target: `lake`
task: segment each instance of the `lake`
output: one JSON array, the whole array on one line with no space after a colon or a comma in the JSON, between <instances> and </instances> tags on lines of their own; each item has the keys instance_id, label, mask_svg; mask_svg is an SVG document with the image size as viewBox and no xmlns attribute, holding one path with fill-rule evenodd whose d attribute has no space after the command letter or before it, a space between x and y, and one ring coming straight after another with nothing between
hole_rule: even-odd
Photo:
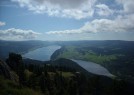
<instances>
[{"instance_id":1,"label":"lake","mask_svg":"<svg viewBox=\"0 0 134 95\"><path fill-rule=\"evenodd\" d=\"M89 72L97 75L103 75L108 77L112 77L115 76L111 74L107 69L100 65L92 62L82 61L83 60L78 60L70 59L75 62Z\"/></svg>"},{"instance_id":2,"label":"lake","mask_svg":"<svg viewBox=\"0 0 134 95\"><path fill-rule=\"evenodd\" d=\"M50 60L51 55L57 50L61 48L61 46L56 45L53 45L49 46L41 48L35 49L37 50L30 51L27 53L23 55L23 57L33 59L42 61L46 61ZM89 72L97 75L102 75L110 77L113 77L113 75L105 68L98 64L91 62L84 61L80 60L78 60L70 59L75 62Z\"/></svg>"},{"instance_id":3,"label":"lake","mask_svg":"<svg viewBox=\"0 0 134 95\"><path fill-rule=\"evenodd\" d=\"M52 46L48 46L36 49L37 50L30 51L27 53L23 55L22 56L26 58L35 59L35 60L46 61L50 60L51 55L57 50L61 48L61 46L55 45L50 45Z\"/></svg>"}]
</instances>

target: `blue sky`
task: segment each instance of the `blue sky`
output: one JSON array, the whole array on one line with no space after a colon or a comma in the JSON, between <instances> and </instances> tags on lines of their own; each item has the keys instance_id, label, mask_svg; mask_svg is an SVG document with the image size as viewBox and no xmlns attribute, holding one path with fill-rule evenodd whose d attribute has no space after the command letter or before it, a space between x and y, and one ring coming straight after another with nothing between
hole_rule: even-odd
<instances>
[{"instance_id":1,"label":"blue sky","mask_svg":"<svg viewBox=\"0 0 134 95\"><path fill-rule=\"evenodd\" d=\"M134 40L134 1L132 0L0 0L0 39L3 40Z\"/></svg>"}]
</instances>

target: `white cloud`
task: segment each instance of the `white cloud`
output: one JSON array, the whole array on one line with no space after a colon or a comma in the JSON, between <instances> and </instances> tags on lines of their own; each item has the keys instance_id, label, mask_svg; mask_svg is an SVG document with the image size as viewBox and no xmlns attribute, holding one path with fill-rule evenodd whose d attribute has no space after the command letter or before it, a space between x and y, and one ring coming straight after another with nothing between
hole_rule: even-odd
<instances>
[{"instance_id":1,"label":"white cloud","mask_svg":"<svg viewBox=\"0 0 134 95\"><path fill-rule=\"evenodd\" d=\"M18 4L22 7L26 7L31 11L35 12L36 13L46 13L50 16L54 16L65 17L79 19L86 18L92 16L94 13L94 8L93 8L96 1L97 0L11 0L14 2L20 3Z\"/></svg>"},{"instance_id":2,"label":"white cloud","mask_svg":"<svg viewBox=\"0 0 134 95\"><path fill-rule=\"evenodd\" d=\"M44 13L49 15L50 16L64 17L71 18L80 19L85 18L92 17L93 20L86 23L81 27L79 29L65 30L57 31L53 31L45 32L47 33L41 36L44 36L46 38L56 39L60 39L60 37L64 39L66 39L76 37L82 37L88 38L90 37L85 35L95 34L107 33L119 32L114 34L129 32L134 32L134 0L115 0L116 2L113 0L113 4L111 4L103 2L103 5L101 1L102 1L106 1L104 0L98 1L100 0L12 0L13 2L17 2L22 7L24 7L31 11L35 13L41 14ZM72 34L77 34L77 36L76 36ZM18 38L19 38L19 36L15 36ZM30 38L29 36L25 38ZM58 37L53 37L56 36Z\"/></svg>"},{"instance_id":3,"label":"white cloud","mask_svg":"<svg viewBox=\"0 0 134 95\"><path fill-rule=\"evenodd\" d=\"M0 39L5 40L28 40L35 39L40 33L35 32L31 30L24 30L12 28L10 29L4 30L0 30Z\"/></svg>"},{"instance_id":4,"label":"white cloud","mask_svg":"<svg viewBox=\"0 0 134 95\"><path fill-rule=\"evenodd\" d=\"M96 5L97 10L96 8L96 10L98 15L103 16L108 16L112 14L113 14L114 11L107 6L108 5L103 4L100 4Z\"/></svg>"},{"instance_id":5,"label":"white cloud","mask_svg":"<svg viewBox=\"0 0 134 95\"><path fill-rule=\"evenodd\" d=\"M119 16L115 19L114 20L106 19L96 19L91 22L87 22L84 26L78 29L71 30L55 31L51 31L46 33L49 34L71 34L86 33L90 33L105 32L134 32L134 14L130 14L132 15Z\"/></svg>"},{"instance_id":6,"label":"white cloud","mask_svg":"<svg viewBox=\"0 0 134 95\"><path fill-rule=\"evenodd\" d=\"M1 22L0 20L0 26L3 26L7 24L5 22Z\"/></svg>"},{"instance_id":7,"label":"white cloud","mask_svg":"<svg viewBox=\"0 0 134 95\"><path fill-rule=\"evenodd\" d=\"M115 1L123 6L123 12L128 13L134 13L134 0L117 0Z\"/></svg>"}]
</instances>

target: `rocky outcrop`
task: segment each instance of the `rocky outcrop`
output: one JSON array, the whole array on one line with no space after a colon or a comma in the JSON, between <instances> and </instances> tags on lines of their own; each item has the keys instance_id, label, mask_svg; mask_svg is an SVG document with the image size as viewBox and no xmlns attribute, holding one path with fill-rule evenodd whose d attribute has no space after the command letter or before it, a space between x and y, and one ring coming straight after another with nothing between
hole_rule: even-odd
<instances>
[{"instance_id":1,"label":"rocky outcrop","mask_svg":"<svg viewBox=\"0 0 134 95\"><path fill-rule=\"evenodd\" d=\"M10 79L11 77L10 73L10 69L8 65L4 62L1 60L0 61L0 75L4 76L6 78Z\"/></svg>"},{"instance_id":2,"label":"rocky outcrop","mask_svg":"<svg viewBox=\"0 0 134 95\"><path fill-rule=\"evenodd\" d=\"M16 75L17 76L14 72L12 72L10 68L4 61L0 60L0 75L1 75L8 79L16 81L17 79Z\"/></svg>"}]
</instances>

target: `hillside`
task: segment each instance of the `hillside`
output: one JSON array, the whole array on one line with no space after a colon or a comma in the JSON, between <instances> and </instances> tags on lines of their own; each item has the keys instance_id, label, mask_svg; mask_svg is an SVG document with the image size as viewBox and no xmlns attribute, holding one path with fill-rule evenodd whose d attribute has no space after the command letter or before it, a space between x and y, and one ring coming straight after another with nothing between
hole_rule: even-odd
<instances>
[{"instance_id":1,"label":"hillside","mask_svg":"<svg viewBox=\"0 0 134 95\"><path fill-rule=\"evenodd\" d=\"M132 41L82 41L80 42L75 42L64 44L61 49L57 50L51 57L51 59L65 58L72 59L77 59L94 62L99 64L107 68L110 72L119 77L123 79L129 80L129 81L133 82L134 78L134 72L133 74L134 64L134 60L133 55L134 57L134 50L133 52L134 46L134 42Z\"/></svg>"},{"instance_id":2,"label":"hillside","mask_svg":"<svg viewBox=\"0 0 134 95\"><path fill-rule=\"evenodd\" d=\"M17 76L15 77L18 77L18 81L14 81L9 79L2 75L0 75L0 94L5 95L9 95L7 94L14 95L127 95L125 94L133 95L133 91L132 90L134 86L134 85L131 84L123 80L113 79L106 77L101 76L91 75L72 61L67 59L59 59L54 61L50 61L44 62L46 64L34 64L34 60L28 61L23 62L21 55L13 53L10 53L6 63L10 68ZM28 62L28 64L26 63L24 62ZM3 68L4 67L0 68L3 69ZM4 63L3 61L2 64ZM7 69L6 67L5 70Z\"/></svg>"}]
</instances>

